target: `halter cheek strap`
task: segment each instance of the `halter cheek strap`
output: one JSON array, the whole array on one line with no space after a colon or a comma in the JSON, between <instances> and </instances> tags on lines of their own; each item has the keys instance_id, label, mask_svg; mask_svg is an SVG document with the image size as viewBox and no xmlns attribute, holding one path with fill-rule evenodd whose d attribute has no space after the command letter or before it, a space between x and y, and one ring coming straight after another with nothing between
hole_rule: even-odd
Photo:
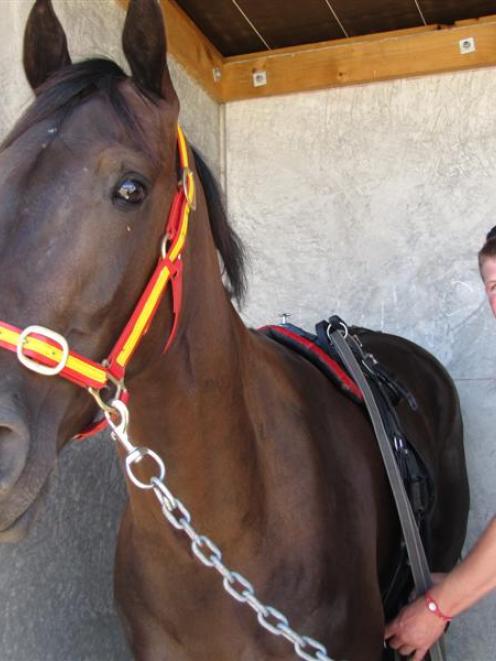
<instances>
[{"instance_id":1,"label":"halter cheek strap","mask_svg":"<svg viewBox=\"0 0 496 661\"><path fill-rule=\"evenodd\" d=\"M57 375L89 391L97 401L101 408L105 407L100 392L112 383L116 386L118 398L127 403L129 396L124 384L125 371L141 340L148 330L169 283L171 284L173 325L163 351L168 349L176 335L181 307L183 267L181 257L187 234L190 211L195 208L196 191L193 173L190 168L188 149L182 130L178 125L177 144L181 174L181 180L171 205L156 267L141 296L130 318L109 355L102 363L95 362L71 350L65 338L56 332L41 326L30 326L22 330L0 320L0 347L16 353L19 360L25 367L41 375L50 376ZM91 435L104 428L108 423L104 419L95 423L75 437L81 439Z\"/></svg>"}]
</instances>

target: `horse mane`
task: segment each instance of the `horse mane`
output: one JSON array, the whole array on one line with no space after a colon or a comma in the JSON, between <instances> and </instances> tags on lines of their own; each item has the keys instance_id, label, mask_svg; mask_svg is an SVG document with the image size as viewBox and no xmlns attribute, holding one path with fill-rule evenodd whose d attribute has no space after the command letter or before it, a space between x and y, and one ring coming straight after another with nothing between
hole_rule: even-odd
<instances>
[{"instance_id":1,"label":"horse mane","mask_svg":"<svg viewBox=\"0 0 496 661\"><path fill-rule=\"evenodd\" d=\"M0 146L0 152L7 148L33 126L50 119L58 129L75 109L89 97L98 93L110 104L115 113L117 119L138 144L149 154L149 149L138 117L134 112L119 89L119 83L129 76L113 61L102 58L94 58L66 66L54 74L38 89L36 98ZM219 186L213 174L197 150L193 149L199 177L205 194L212 233L216 247L222 259L225 274L228 282L226 288L231 296L241 303L246 289L244 248L240 239L229 223L224 208ZM137 88L140 94L150 102L156 103L157 99L141 88Z\"/></svg>"},{"instance_id":2,"label":"horse mane","mask_svg":"<svg viewBox=\"0 0 496 661\"><path fill-rule=\"evenodd\" d=\"M226 275L229 283L228 292L241 304L244 298L246 287L245 260L245 249L239 236L233 229L228 220L223 201L223 197L217 180L203 158L199 153L197 149L192 147L198 174L205 195L210 223L214 242L223 262L223 271Z\"/></svg>"}]
</instances>

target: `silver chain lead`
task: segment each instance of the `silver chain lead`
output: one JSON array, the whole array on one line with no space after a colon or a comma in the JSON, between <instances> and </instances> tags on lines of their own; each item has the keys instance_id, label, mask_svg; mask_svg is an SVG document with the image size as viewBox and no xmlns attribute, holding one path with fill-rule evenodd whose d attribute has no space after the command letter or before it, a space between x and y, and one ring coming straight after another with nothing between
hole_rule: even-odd
<instances>
[{"instance_id":1,"label":"silver chain lead","mask_svg":"<svg viewBox=\"0 0 496 661\"><path fill-rule=\"evenodd\" d=\"M103 411L112 431L110 436L122 445L126 452L125 467L128 477L135 486L144 490L153 490L161 507L163 515L173 528L186 534L190 540L192 553L206 567L215 569L221 575L224 589L233 599L248 606L255 611L259 624L275 636L282 636L291 643L297 656L308 661L333 661L328 655L325 647L317 641L307 636L302 636L293 630L284 614L275 608L260 602L251 583L239 573L231 570L224 564L221 550L206 536L198 534L191 522L191 514L182 502L171 493L165 482L166 468L162 458L149 448L134 446L129 438L127 430L129 423L129 410L123 402L116 399ZM140 480L133 471L133 466L141 461L146 455L155 461L158 473L147 482ZM115 423L111 415L117 411L120 421Z\"/></svg>"}]
</instances>

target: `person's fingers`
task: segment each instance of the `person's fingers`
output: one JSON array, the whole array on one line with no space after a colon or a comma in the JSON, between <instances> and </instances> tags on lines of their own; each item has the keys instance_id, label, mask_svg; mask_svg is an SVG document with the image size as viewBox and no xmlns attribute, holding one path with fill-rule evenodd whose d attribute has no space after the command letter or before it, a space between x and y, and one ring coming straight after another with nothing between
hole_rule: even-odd
<instances>
[{"instance_id":1,"label":"person's fingers","mask_svg":"<svg viewBox=\"0 0 496 661\"><path fill-rule=\"evenodd\" d=\"M402 640L397 637L398 636L394 636L388 640L388 644L390 648L394 649L398 649L403 643Z\"/></svg>"},{"instance_id":2,"label":"person's fingers","mask_svg":"<svg viewBox=\"0 0 496 661\"><path fill-rule=\"evenodd\" d=\"M386 639L392 636L397 632L398 626L398 617L386 624L385 629L385 639Z\"/></svg>"},{"instance_id":3,"label":"person's fingers","mask_svg":"<svg viewBox=\"0 0 496 661\"><path fill-rule=\"evenodd\" d=\"M384 638L387 639L394 635L395 631L395 621L392 621L386 625L385 629Z\"/></svg>"},{"instance_id":4,"label":"person's fingers","mask_svg":"<svg viewBox=\"0 0 496 661\"><path fill-rule=\"evenodd\" d=\"M411 660L412 661L422 661L425 657L428 651L427 649L417 649L414 654Z\"/></svg>"},{"instance_id":5,"label":"person's fingers","mask_svg":"<svg viewBox=\"0 0 496 661\"><path fill-rule=\"evenodd\" d=\"M408 656L412 654L415 650L415 648L410 645L402 645L402 646L398 648L398 652L403 656Z\"/></svg>"}]
</instances>

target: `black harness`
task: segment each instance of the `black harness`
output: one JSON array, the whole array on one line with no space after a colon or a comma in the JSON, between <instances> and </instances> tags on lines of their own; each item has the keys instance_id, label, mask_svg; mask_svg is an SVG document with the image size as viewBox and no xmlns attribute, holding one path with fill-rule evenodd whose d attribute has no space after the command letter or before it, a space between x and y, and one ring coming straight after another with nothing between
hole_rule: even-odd
<instances>
[{"instance_id":1,"label":"black harness","mask_svg":"<svg viewBox=\"0 0 496 661\"><path fill-rule=\"evenodd\" d=\"M419 410L414 395L390 373L364 346L367 329L346 326L339 317L333 317L328 321L322 321L316 325L314 334L288 323L263 327L261 331L270 338L300 354L322 371L332 382L357 404L365 405L363 392L344 363L331 338L331 332L341 329L343 336L353 336L353 341L348 344L371 390L399 471L428 559L430 555L431 542L428 521L435 497L434 484L426 463L403 432L397 409L399 403L404 400L413 411ZM406 546L402 540L390 579L382 595L386 619L393 617L401 606L405 604L413 584Z\"/></svg>"}]
</instances>

